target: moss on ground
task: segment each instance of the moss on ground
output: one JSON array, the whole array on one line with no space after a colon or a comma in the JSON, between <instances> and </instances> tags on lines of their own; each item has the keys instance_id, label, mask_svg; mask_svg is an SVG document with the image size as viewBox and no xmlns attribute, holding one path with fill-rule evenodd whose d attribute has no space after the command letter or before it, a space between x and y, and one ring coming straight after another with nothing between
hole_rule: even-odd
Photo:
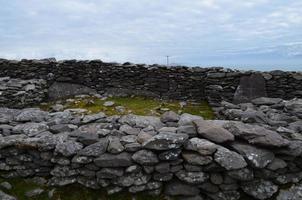
<instances>
[{"instance_id":1,"label":"moss on ground","mask_svg":"<svg viewBox=\"0 0 302 200\"><path fill-rule=\"evenodd\" d=\"M71 185L58 188L54 188L39 185L28 180L19 178L9 179L5 180L0 177L0 183L6 181L10 183L13 187L10 191L0 187L0 190L15 197L19 200L49 200L48 195L48 191L55 189L54 195L51 200L134 200L132 199L139 200L163 200L166 198L159 196L161 197L154 197L143 194L131 195L133 194L123 192L108 196L104 190L94 190L86 188L78 184ZM35 197L30 198L25 196L25 193L32 190L37 188L41 188L45 190L42 194Z\"/></svg>"},{"instance_id":2,"label":"moss on ground","mask_svg":"<svg viewBox=\"0 0 302 200\"><path fill-rule=\"evenodd\" d=\"M211 108L206 101L196 102L186 102L186 105L182 106L179 101L166 101L155 99L143 97L135 97L111 97L105 100L99 98L93 97L77 98L69 100L64 100L58 101L62 104L68 109L79 108L86 109L90 113L94 113L103 112L109 115L113 115L126 114L131 113L139 115L153 115L158 116L167 110L171 110L176 112L180 114L183 113L188 113L201 116L207 119L214 119L214 114ZM48 102L50 103L42 104L40 107L45 110L49 110L51 106L57 102ZM115 103L114 106L108 107L102 105L107 101L112 101ZM122 106L125 108L125 112L121 113L116 110L115 106Z\"/></svg>"}]
</instances>

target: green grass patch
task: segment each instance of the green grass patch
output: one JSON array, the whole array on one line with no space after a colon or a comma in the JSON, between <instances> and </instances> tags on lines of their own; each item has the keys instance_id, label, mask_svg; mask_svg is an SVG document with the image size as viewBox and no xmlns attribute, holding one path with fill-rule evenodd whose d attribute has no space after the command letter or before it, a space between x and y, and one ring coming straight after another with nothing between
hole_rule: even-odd
<instances>
[{"instance_id":1,"label":"green grass patch","mask_svg":"<svg viewBox=\"0 0 302 200\"><path fill-rule=\"evenodd\" d=\"M98 98L94 97L76 98L67 100L63 100L59 101L66 109L72 109L77 108L86 109L90 113L94 113L103 112L109 115L114 115L127 114L131 113L139 115L147 115L158 116L167 110L171 110L179 114L184 113L188 113L204 117L206 119L214 119L214 114L211 108L206 101L196 102L186 102L186 104L181 107L181 102L177 101L171 101L154 99L152 98L140 97L134 96L136 97L111 97L105 100ZM40 106L44 110L49 110L56 102L49 102ZM112 101L115 103L114 106L108 107L102 105L107 101ZM116 106L122 106L125 108L125 112L121 113L116 110Z\"/></svg>"}]
</instances>

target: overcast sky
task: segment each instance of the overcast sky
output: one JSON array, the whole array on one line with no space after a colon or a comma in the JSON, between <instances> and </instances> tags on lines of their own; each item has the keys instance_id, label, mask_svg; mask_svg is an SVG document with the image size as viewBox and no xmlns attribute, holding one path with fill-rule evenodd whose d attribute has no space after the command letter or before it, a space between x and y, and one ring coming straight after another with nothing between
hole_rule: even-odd
<instances>
[{"instance_id":1,"label":"overcast sky","mask_svg":"<svg viewBox=\"0 0 302 200\"><path fill-rule=\"evenodd\" d=\"M302 71L302 0L297 0L0 0L0 57L13 59L55 57L59 59L100 59L106 61L145 63L165 63L165 55L170 55L171 63L194 66L223 66L246 69L269 70L273 69L296 70Z\"/></svg>"}]
</instances>

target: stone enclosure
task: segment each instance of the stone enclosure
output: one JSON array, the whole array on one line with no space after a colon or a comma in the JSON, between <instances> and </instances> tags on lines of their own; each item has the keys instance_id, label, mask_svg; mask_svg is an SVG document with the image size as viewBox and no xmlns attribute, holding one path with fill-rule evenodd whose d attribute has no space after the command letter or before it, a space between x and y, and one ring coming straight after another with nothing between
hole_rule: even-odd
<instances>
[{"instance_id":1,"label":"stone enclosure","mask_svg":"<svg viewBox=\"0 0 302 200\"><path fill-rule=\"evenodd\" d=\"M236 92L236 98L240 102L263 96L274 97L285 99L290 99L296 97L302 97L302 72L287 72L279 71L263 72L231 70L217 67L215 68L186 67L182 66L174 67L155 65L134 64L128 63L121 64L115 63L105 63L99 60L83 61L70 60L66 61L57 61L53 59L35 60L25 60L17 61L0 59L0 77L8 77L26 80L33 79L42 79L44 83L38 87L46 88L51 88L53 96L49 97L62 97L62 94L78 94L79 89L86 92L96 92L100 94L128 95L131 94L167 99L192 100L208 100L213 106L219 106L220 100L232 101ZM4 101L0 100L0 105L5 106ZM9 95L7 102L12 101ZM48 98L46 93L44 98ZM2 94L1 98L6 95Z\"/></svg>"},{"instance_id":2,"label":"stone enclosure","mask_svg":"<svg viewBox=\"0 0 302 200\"><path fill-rule=\"evenodd\" d=\"M220 68L198 68L151 66L137 65L126 63L122 65L97 61L71 61L57 62L53 60L30 60L16 61L0 60L0 106L0 149L0 175L8 180L13 177L32 178L43 178L49 187L59 187L76 183L88 188L97 189L104 188L110 194L125 191L132 193L146 192L151 195L163 194L169 197L190 200L235 200L258 199L297 200L302 199L302 125L301 72L244 72L227 70ZM54 112L47 112L31 106L48 99L62 98L80 93L90 93L123 95L128 94L145 95L160 98L188 100L208 100L215 108L217 120L205 120L201 117L184 113L180 115L169 110L160 117L135 115L107 116L103 113L91 114L80 114L73 110L65 110ZM10 200L15 198L0 191L0 198Z\"/></svg>"}]
</instances>

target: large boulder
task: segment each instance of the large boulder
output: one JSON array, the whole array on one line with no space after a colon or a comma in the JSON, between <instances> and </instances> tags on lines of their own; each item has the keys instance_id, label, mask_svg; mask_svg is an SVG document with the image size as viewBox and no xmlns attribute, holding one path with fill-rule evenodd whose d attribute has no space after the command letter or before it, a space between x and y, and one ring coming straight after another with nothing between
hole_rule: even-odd
<instances>
[{"instance_id":1,"label":"large boulder","mask_svg":"<svg viewBox=\"0 0 302 200\"><path fill-rule=\"evenodd\" d=\"M195 120L193 121L197 128L197 132L200 136L217 143L222 143L230 141L234 141L234 135L225 129L219 126L217 126L211 122L204 120Z\"/></svg>"},{"instance_id":2,"label":"large boulder","mask_svg":"<svg viewBox=\"0 0 302 200\"><path fill-rule=\"evenodd\" d=\"M265 80L261 74L253 74L249 76L245 76L241 77L239 86L237 88L235 92L233 101L236 103L242 103L249 102L253 99L260 97L265 97L267 96L266 89L266 85Z\"/></svg>"}]
</instances>

